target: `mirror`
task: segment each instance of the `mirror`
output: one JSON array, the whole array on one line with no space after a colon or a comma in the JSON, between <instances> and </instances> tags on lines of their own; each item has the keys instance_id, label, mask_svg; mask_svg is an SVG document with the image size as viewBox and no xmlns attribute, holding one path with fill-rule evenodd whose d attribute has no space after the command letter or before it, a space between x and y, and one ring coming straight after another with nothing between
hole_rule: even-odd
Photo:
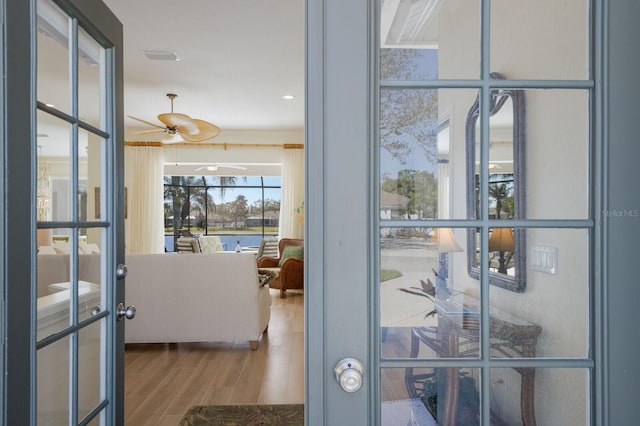
<instances>
[{"instance_id":1,"label":"mirror","mask_svg":"<svg viewBox=\"0 0 640 426\"><path fill-rule=\"evenodd\" d=\"M520 90L496 88L491 93L489 116L490 131L489 168L489 219L525 219L525 149L526 145L524 92ZM524 229L494 228L489 235L489 280L491 284L516 292L524 292L526 288L526 237ZM480 101L477 97L468 113L465 131L466 143L467 201L467 215L470 220L480 218L480 181L479 158L480 147L479 126ZM472 228L467 231L468 272L472 278L480 279L480 238L478 229ZM500 73L491 73L491 79L505 79Z\"/></svg>"}]
</instances>

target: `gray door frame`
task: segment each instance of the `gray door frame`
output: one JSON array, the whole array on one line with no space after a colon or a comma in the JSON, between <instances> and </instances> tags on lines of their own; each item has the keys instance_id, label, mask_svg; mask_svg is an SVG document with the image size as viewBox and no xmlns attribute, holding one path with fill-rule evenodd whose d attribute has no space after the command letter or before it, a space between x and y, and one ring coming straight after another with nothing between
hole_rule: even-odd
<instances>
[{"instance_id":1,"label":"gray door frame","mask_svg":"<svg viewBox=\"0 0 640 426\"><path fill-rule=\"evenodd\" d=\"M373 275L370 227L375 196L368 194L372 160L365 155L372 115L369 68L370 2L366 0L307 0L306 103L306 238L307 252L305 293L306 313L306 425L366 425L376 421L379 382L376 355L379 339L374 320L372 292L366 287L369 276ZM640 310L636 299L638 278L637 257L640 234L640 192L636 189L640 178L640 147L636 127L640 120L640 86L637 75L640 64L635 41L640 39L640 4L634 0L593 0L594 8L603 19L603 34L596 39L603 63L593 64L599 71L603 103L595 109L602 131L595 158L602 160L602 168L594 164L594 170L603 170L591 182L604 210L594 219L601 224L595 252L595 277L601 277L601 284L595 286L601 309L595 311L594 325L601 333L595 336L594 351L597 365L594 380L593 424L632 425L637 423L637 396L640 392L637 357L640 351L637 326L640 322ZM363 388L354 395L340 390L333 375L333 364L343 356L355 356L365 363L366 376Z\"/></svg>"},{"instance_id":2,"label":"gray door frame","mask_svg":"<svg viewBox=\"0 0 640 426\"><path fill-rule=\"evenodd\" d=\"M368 287L372 256L369 232L373 218L372 201L369 196L369 178L373 161L361 153L369 151L371 113L371 79L368 74L370 57L369 33L370 1L364 0L352 1L326 0L322 1L307 1L307 38L306 61L307 86L306 137L305 148L307 177L306 181L305 220L306 260L305 264L306 344L306 422L310 425L352 426L373 424L370 407L375 399L378 366L372 364L376 358L370 349L375 348L376 327L368 328L374 308ZM364 384L358 392L346 393L340 389L333 373L333 366L345 356L360 359L365 368Z\"/></svg>"},{"instance_id":3,"label":"gray door frame","mask_svg":"<svg viewBox=\"0 0 640 426\"><path fill-rule=\"evenodd\" d=\"M596 404L602 406L602 424L617 425L637 425L637 397L640 393L638 358L640 348L638 326L640 319L637 297L639 284L637 259L640 236L640 192L637 187L640 180L640 144L638 137L640 87L637 71L640 67L640 57L637 53L637 42L640 38L640 3L630 0L605 2L606 29L604 74L604 150L605 172L600 183L604 209L600 218L603 223L602 273L603 277L603 306L602 363L604 367L602 382Z\"/></svg>"},{"instance_id":4,"label":"gray door frame","mask_svg":"<svg viewBox=\"0 0 640 426\"><path fill-rule=\"evenodd\" d=\"M36 343L36 312L32 295L36 295L36 207L35 203L36 149L34 141L36 136L35 117L36 94L34 73L30 72L35 61L35 1L13 0L0 0L0 11L4 31L2 35L2 62L4 69L0 126L2 137L1 190L4 201L0 209L1 235L4 246L0 263L3 278L2 331L4 380L2 384L2 424L36 424L35 404L30 403L36 399L35 351ZM107 210L116 213L112 225L115 229L115 238L111 245L114 249L110 256L114 265L124 262L124 183L122 28L120 22L102 2L91 0L54 0L61 8L77 16L80 23L95 37L113 46L114 84L115 98L108 105L115 118L113 127L108 129L116 141L109 156L112 160L108 167L115 167L114 197L107 201ZM124 424L124 324L116 322L114 315L108 315L112 324L110 336L114 343L111 354L112 364L109 370L114 372L111 383L107 386L111 421L115 424ZM112 301L124 299L124 288L120 284L115 290ZM110 310L114 310L115 304L111 303Z\"/></svg>"}]
</instances>

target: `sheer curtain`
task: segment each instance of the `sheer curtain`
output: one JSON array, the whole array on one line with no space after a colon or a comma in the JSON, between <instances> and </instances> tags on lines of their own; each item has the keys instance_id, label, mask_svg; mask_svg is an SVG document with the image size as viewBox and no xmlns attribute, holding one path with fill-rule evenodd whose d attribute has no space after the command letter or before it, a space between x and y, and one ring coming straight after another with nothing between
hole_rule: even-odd
<instances>
[{"instance_id":1,"label":"sheer curtain","mask_svg":"<svg viewBox=\"0 0 640 426\"><path fill-rule=\"evenodd\" d=\"M162 148L150 146L125 146L125 185L127 189L127 217L125 221L125 237L126 253L164 253L164 219L163 204L164 200L163 185L163 169Z\"/></svg>"},{"instance_id":2,"label":"sheer curtain","mask_svg":"<svg viewBox=\"0 0 640 426\"><path fill-rule=\"evenodd\" d=\"M282 169L280 219L279 224L279 238L304 238L304 208L303 204L304 198L305 177L304 168L304 157L302 149L285 149L284 153Z\"/></svg>"}]
</instances>

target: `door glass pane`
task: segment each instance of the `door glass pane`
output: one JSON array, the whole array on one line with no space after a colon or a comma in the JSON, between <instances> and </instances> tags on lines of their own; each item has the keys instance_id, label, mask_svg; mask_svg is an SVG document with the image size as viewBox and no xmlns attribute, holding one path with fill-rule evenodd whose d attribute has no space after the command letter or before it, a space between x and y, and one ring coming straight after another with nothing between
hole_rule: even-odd
<instances>
[{"instance_id":1,"label":"door glass pane","mask_svg":"<svg viewBox=\"0 0 640 426\"><path fill-rule=\"evenodd\" d=\"M37 257L37 292L38 296L37 303L37 337L39 341L68 327L71 323L70 312L70 288L71 272L74 268L71 253L75 250L71 239L74 229L42 229L38 231L49 234L48 238L52 241L50 245L44 245L40 247Z\"/></svg>"},{"instance_id":2,"label":"door glass pane","mask_svg":"<svg viewBox=\"0 0 640 426\"><path fill-rule=\"evenodd\" d=\"M477 357L479 329L477 319L479 315L478 301L459 290L468 278L466 273L454 272L455 268L465 265L466 257L463 244L466 229L436 228L381 228L380 314L383 358L406 358Z\"/></svg>"},{"instance_id":3,"label":"door glass pane","mask_svg":"<svg viewBox=\"0 0 640 426\"><path fill-rule=\"evenodd\" d=\"M514 79L587 79L589 75L589 0L583 0L544 0L528 1L491 1L491 8L490 61L491 69L507 73Z\"/></svg>"},{"instance_id":4,"label":"door glass pane","mask_svg":"<svg viewBox=\"0 0 640 426\"><path fill-rule=\"evenodd\" d=\"M445 79L477 79L480 73L480 1L457 2L433 0L419 1L398 1L386 0L381 2L380 38L381 51L380 76L382 80L431 80L436 78ZM465 51L466 55L461 55L459 51Z\"/></svg>"},{"instance_id":5,"label":"door glass pane","mask_svg":"<svg viewBox=\"0 0 640 426\"><path fill-rule=\"evenodd\" d=\"M106 161L105 157L104 140L100 137L84 130L80 129L79 134L78 151L79 201L78 219L82 221L95 221L104 220L104 215L101 210L105 203L101 200L101 190L104 170L103 165Z\"/></svg>"},{"instance_id":6,"label":"door glass pane","mask_svg":"<svg viewBox=\"0 0 640 426\"><path fill-rule=\"evenodd\" d=\"M71 219L71 190L70 181L71 171L69 159L70 155L71 125L64 121L42 111L37 111L38 172L37 193L38 221L67 221Z\"/></svg>"},{"instance_id":7,"label":"door glass pane","mask_svg":"<svg viewBox=\"0 0 640 426\"><path fill-rule=\"evenodd\" d=\"M69 51L69 17L57 7L51 0L37 0L38 25L37 48L37 100L68 114L71 112L70 58Z\"/></svg>"},{"instance_id":8,"label":"door glass pane","mask_svg":"<svg viewBox=\"0 0 640 426\"><path fill-rule=\"evenodd\" d=\"M105 50L81 28L78 30L78 46L79 50L78 59L78 97L79 119L92 125L93 126L102 130L106 130L103 114L104 100L104 91L103 86L105 67Z\"/></svg>"},{"instance_id":9,"label":"door glass pane","mask_svg":"<svg viewBox=\"0 0 640 426\"><path fill-rule=\"evenodd\" d=\"M69 357L70 339L68 336L37 351L37 424L42 425L69 425L69 392L70 362Z\"/></svg>"},{"instance_id":10,"label":"door glass pane","mask_svg":"<svg viewBox=\"0 0 640 426\"><path fill-rule=\"evenodd\" d=\"M525 90L526 114L526 172L523 181L525 187L522 196L526 197L526 207L523 217L534 219L586 219L589 215L589 167L590 121L589 92L584 90ZM497 149L490 154L491 158L500 159Z\"/></svg>"},{"instance_id":11,"label":"door glass pane","mask_svg":"<svg viewBox=\"0 0 640 426\"><path fill-rule=\"evenodd\" d=\"M590 398L589 373L587 369L577 368L525 368L521 369L501 368L490 369L491 391L490 405L492 419L501 420L499 424L516 425L529 424L548 425L552 424L573 425L590 425Z\"/></svg>"},{"instance_id":12,"label":"door glass pane","mask_svg":"<svg viewBox=\"0 0 640 426\"><path fill-rule=\"evenodd\" d=\"M589 320L590 244L587 229L526 229L528 250L527 291L523 293L508 292L492 286L490 290L491 305L490 309L491 325L492 357L587 357L589 348ZM490 254L493 270L500 268L495 258L508 258L512 255L508 250L504 252L498 250ZM507 269L512 264L507 260Z\"/></svg>"},{"instance_id":13,"label":"door glass pane","mask_svg":"<svg viewBox=\"0 0 640 426\"><path fill-rule=\"evenodd\" d=\"M582 90L531 90L493 89L493 99L499 106L490 111L489 148L489 208L488 217L494 219L528 218L533 219L584 219L588 218L589 146L589 92ZM467 121L466 147L474 157L475 177L472 181L475 187L468 187L467 191L476 193L475 217L480 218L480 168L481 128L477 113L474 119ZM470 104L468 118L477 107Z\"/></svg>"},{"instance_id":14,"label":"door glass pane","mask_svg":"<svg viewBox=\"0 0 640 426\"><path fill-rule=\"evenodd\" d=\"M480 425L480 399L481 385L479 377L479 369L467 368L384 368L381 372L381 424L385 426L408 425L434 426L439 425Z\"/></svg>"},{"instance_id":15,"label":"door glass pane","mask_svg":"<svg viewBox=\"0 0 640 426\"><path fill-rule=\"evenodd\" d=\"M408 220L442 218L466 218L466 212L462 209L452 209L456 199L465 200L464 173L466 161L465 131L467 110L477 96L477 90L463 89L382 89L380 96L380 219Z\"/></svg>"},{"instance_id":16,"label":"door glass pane","mask_svg":"<svg viewBox=\"0 0 640 426\"><path fill-rule=\"evenodd\" d=\"M78 408L78 418L81 419L93 410L100 402L102 392L101 377L104 373L104 361L101 357L101 350L103 346L103 337L105 330L105 318L82 329L79 334L78 377L78 393L79 397Z\"/></svg>"},{"instance_id":17,"label":"door glass pane","mask_svg":"<svg viewBox=\"0 0 640 426\"><path fill-rule=\"evenodd\" d=\"M111 322L104 318L90 322L107 311L113 287L106 285L110 275L105 261L111 247L107 243L115 240L111 234L116 231L108 216L106 200L112 199L106 189L117 190L116 167L110 167L110 152L104 138L82 128L92 126L104 131L112 121L106 107L108 95L107 88L115 88L107 61L107 51L90 35L94 30L107 34L117 34L116 21L108 17L109 28L78 27L78 19L69 17L50 0L36 0L38 16L37 63L37 150L37 215L38 219L37 292L37 337L39 346L37 361L38 424L68 424L80 421L106 398L107 381L116 376L106 356L109 351L106 339ZM106 418L103 412L87 424L104 424ZM53 114L42 111L42 103L54 109ZM60 340L56 340L60 335L61 330L70 335ZM72 7L66 12L77 13ZM82 18L92 18L90 12ZM72 63L71 58L78 58L77 63Z\"/></svg>"},{"instance_id":18,"label":"door glass pane","mask_svg":"<svg viewBox=\"0 0 640 426\"><path fill-rule=\"evenodd\" d=\"M102 311L106 306L106 295L103 283L103 277L107 274L103 269L102 255L104 252L101 242L103 239L100 234L104 231L100 228L81 228L79 238L78 246L79 251L78 260L79 298L78 303L79 322L86 319L97 312Z\"/></svg>"}]
</instances>

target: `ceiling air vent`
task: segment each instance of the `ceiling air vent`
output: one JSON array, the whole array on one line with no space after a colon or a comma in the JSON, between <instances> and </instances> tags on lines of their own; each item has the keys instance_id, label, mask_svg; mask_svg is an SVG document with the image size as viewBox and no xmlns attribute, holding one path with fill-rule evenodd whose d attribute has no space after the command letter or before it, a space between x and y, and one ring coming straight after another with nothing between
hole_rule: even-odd
<instances>
[{"instance_id":1,"label":"ceiling air vent","mask_svg":"<svg viewBox=\"0 0 640 426\"><path fill-rule=\"evenodd\" d=\"M175 52L170 51L166 50L142 50L143 54L150 60L169 61L179 61L179 57L177 56Z\"/></svg>"}]
</instances>

